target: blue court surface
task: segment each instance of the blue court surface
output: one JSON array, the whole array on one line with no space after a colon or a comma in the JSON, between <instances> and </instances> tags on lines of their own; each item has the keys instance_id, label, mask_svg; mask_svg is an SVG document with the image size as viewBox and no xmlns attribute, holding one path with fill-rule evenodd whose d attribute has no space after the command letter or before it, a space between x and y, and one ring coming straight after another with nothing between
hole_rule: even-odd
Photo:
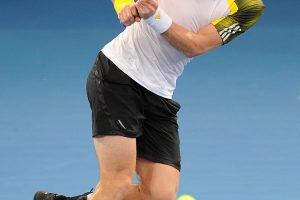
<instances>
[{"instance_id":1,"label":"blue court surface","mask_svg":"<svg viewBox=\"0 0 300 200\"><path fill-rule=\"evenodd\" d=\"M253 29L230 44L193 60L178 81L178 87L173 98L181 103L182 108L179 115L182 153L182 174L179 194L192 194L199 200L300 200L300 32L298 8L300 3L290 0L283 2L265 0L267 8L263 18ZM123 29L119 24L110 1L57 0L49 1L42 0L12 1L0 0L0 167L0 200L32 199L34 192L40 189L73 195L85 192L95 185L98 179L98 168L91 137L91 115L85 92L85 82L90 69L99 50Z\"/></svg>"}]
</instances>

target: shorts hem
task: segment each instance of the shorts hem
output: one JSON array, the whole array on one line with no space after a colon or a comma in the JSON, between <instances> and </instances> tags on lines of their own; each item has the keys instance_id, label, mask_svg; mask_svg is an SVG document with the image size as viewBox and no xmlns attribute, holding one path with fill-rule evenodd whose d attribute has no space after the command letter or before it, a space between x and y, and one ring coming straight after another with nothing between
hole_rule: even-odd
<instances>
[{"instance_id":1,"label":"shorts hem","mask_svg":"<svg viewBox=\"0 0 300 200\"><path fill-rule=\"evenodd\" d=\"M176 169L180 172L181 170L181 166L176 164L174 164L174 162L164 158L156 158L150 155L142 154L138 154L137 157L138 158L146 159L147 160L157 163L168 165L175 168Z\"/></svg>"},{"instance_id":2,"label":"shorts hem","mask_svg":"<svg viewBox=\"0 0 300 200\"><path fill-rule=\"evenodd\" d=\"M93 132L92 137L94 138L104 136L121 136L129 138L137 138L141 135L139 134L135 135L129 134L127 134L123 132L116 130L112 130L114 131L110 131L99 134L98 132Z\"/></svg>"}]
</instances>

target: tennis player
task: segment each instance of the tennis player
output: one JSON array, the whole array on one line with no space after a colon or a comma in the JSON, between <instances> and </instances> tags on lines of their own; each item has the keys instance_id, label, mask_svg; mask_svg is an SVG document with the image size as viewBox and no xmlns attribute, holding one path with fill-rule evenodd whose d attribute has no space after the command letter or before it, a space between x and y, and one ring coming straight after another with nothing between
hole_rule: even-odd
<instances>
[{"instance_id":1,"label":"tennis player","mask_svg":"<svg viewBox=\"0 0 300 200\"><path fill-rule=\"evenodd\" d=\"M131 0L113 0L114 6L121 22L127 28L103 48L99 54L88 78L87 85L87 94L92 111L92 125L94 145L99 162L100 180L93 192L74 197L68 197L61 195L39 191L35 195L34 200L53 200L76 199L103 200L175 200L178 189L181 165L177 113L181 106L172 99L178 77L182 74L185 65L189 63L193 57L203 54L228 43L251 27L260 17L265 9L262 0L141 0L135 2ZM137 185L132 184L135 171L139 177L139 181Z\"/></svg>"}]
</instances>

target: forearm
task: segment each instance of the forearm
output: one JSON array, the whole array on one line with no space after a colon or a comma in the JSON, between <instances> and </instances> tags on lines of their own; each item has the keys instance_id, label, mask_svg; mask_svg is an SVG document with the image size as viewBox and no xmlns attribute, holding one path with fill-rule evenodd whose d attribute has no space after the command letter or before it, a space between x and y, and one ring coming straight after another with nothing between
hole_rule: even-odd
<instances>
[{"instance_id":1,"label":"forearm","mask_svg":"<svg viewBox=\"0 0 300 200\"><path fill-rule=\"evenodd\" d=\"M180 51L188 57L193 57L204 53L212 49L221 45L222 41L219 34L216 29L213 25L208 25L197 32L192 32L182 26L176 24L168 14L162 9L158 6L158 2L154 0L139 0L137 3L137 7L139 14L145 21L157 34L161 34L171 45Z\"/></svg>"},{"instance_id":2,"label":"forearm","mask_svg":"<svg viewBox=\"0 0 300 200\"><path fill-rule=\"evenodd\" d=\"M164 11L154 4L153 3L151 8L151 2L155 2L155 0L139 0L137 4L137 8L142 18L146 19L146 21L157 33L162 35L171 45L182 52L188 57L193 57L207 52L215 48L227 43L254 25L263 13L264 7L262 0L233 0L232 4L228 5L230 10L230 14L224 17L215 20L210 24L202 28L197 32L192 32L174 22ZM144 14L153 13L153 8L157 11L148 19ZM142 8L148 5L148 10ZM143 1L145 5L139 6Z\"/></svg>"},{"instance_id":3,"label":"forearm","mask_svg":"<svg viewBox=\"0 0 300 200\"><path fill-rule=\"evenodd\" d=\"M198 32L194 33L194 32L189 31L183 27L173 22L170 28L165 32L161 34L173 47L179 50L184 53L187 57L194 57L198 55L200 55L209 51L217 47L222 45L222 41L216 29L212 25L208 25L203 28Z\"/></svg>"}]
</instances>

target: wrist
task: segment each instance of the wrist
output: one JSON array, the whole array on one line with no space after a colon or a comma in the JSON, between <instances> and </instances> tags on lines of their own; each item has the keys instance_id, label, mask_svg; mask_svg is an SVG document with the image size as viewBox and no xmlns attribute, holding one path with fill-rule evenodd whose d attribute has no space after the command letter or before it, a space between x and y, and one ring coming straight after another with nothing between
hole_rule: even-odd
<instances>
[{"instance_id":1,"label":"wrist","mask_svg":"<svg viewBox=\"0 0 300 200\"><path fill-rule=\"evenodd\" d=\"M166 12L159 7L158 7L155 13L150 17L146 19L145 20L146 23L151 27L158 33L161 34L165 32L170 28L172 24L172 20L170 16L168 16Z\"/></svg>"}]
</instances>

